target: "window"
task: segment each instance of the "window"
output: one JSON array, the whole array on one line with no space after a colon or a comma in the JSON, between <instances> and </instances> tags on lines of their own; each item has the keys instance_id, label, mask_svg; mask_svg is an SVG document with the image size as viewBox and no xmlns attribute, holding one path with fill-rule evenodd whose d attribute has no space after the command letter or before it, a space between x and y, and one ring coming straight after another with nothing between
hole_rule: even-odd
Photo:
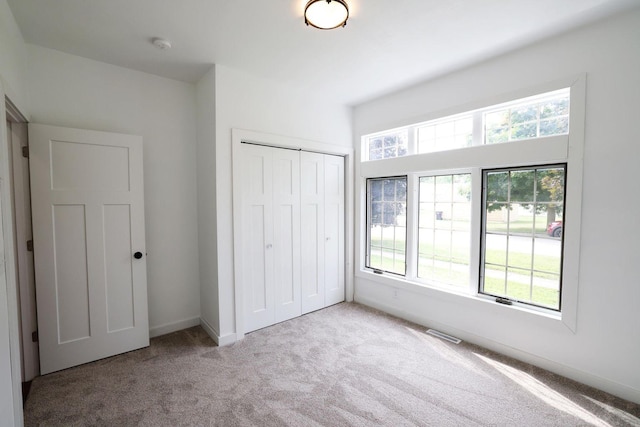
<instances>
[{"instance_id":1,"label":"window","mask_svg":"<svg viewBox=\"0 0 640 427\"><path fill-rule=\"evenodd\" d=\"M559 135L569 134L570 96L570 89L566 88L484 108L413 125L364 137L364 161L378 160L464 148L475 145L492 144ZM478 135L473 135L476 128Z\"/></svg>"},{"instance_id":2,"label":"window","mask_svg":"<svg viewBox=\"0 0 640 427\"><path fill-rule=\"evenodd\" d=\"M485 125L484 138L485 143L489 144L547 136L565 134L569 132L569 91L566 89L561 91L550 93L527 100L509 104L497 110L489 111L484 113L484 121Z\"/></svg>"},{"instance_id":3,"label":"window","mask_svg":"<svg viewBox=\"0 0 640 427\"><path fill-rule=\"evenodd\" d=\"M571 136L570 128L581 129L584 123L584 78L573 79L568 87L362 137L362 160L358 169L366 186L366 237L362 241L365 262L356 274L397 288L399 281L417 292L443 291L517 306L531 312L559 318L573 330L577 311L577 283L579 259L583 143L580 131ZM578 101L571 101L575 89Z\"/></svg>"},{"instance_id":4,"label":"window","mask_svg":"<svg viewBox=\"0 0 640 427\"><path fill-rule=\"evenodd\" d=\"M375 136L368 138L367 144L368 158L370 160L377 160L406 156L408 152L408 131L405 129L398 132Z\"/></svg>"},{"instance_id":5,"label":"window","mask_svg":"<svg viewBox=\"0 0 640 427\"><path fill-rule=\"evenodd\" d=\"M471 174L457 174L421 177L419 181L418 278L424 278L440 283L468 289L470 277L469 267L470 255L471 187Z\"/></svg>"},{"instance_id":6,"label":"window","mask_svg":"<svg viewBox=\"0 0 640 427\"><path fill-rule=\"evenodd\" d=\"M524 168L483 171L483 273L480 288L482 293L556 310L560 310L562 251L562 221L564 201L566 169L564 165L533 168Z\"/></svg>"},{"instance_id":7,"label":"window","mask_svg":"<svg viewBox=\"0 0 640 427\"><path fill-rule=\"evenodd\" d=\"M406 216L407 182L406 176L391 178L371 179L367 180L367 190L369 203L368 216L368 236L367 267L381 271L404 275L406 268Z\"/></svg>"},{"instance_id":8,"label":"window","mask_svg":"<svg viewBox=\"0 0 640 427\"><path fill-rule=\"evenodd\" d=\"M467 147L472 145L473 139L473 115L468 115L463 117L437 122L430 122L417 128L418 142L418 153L425 153Z\"/></svg>"}]
</instances>

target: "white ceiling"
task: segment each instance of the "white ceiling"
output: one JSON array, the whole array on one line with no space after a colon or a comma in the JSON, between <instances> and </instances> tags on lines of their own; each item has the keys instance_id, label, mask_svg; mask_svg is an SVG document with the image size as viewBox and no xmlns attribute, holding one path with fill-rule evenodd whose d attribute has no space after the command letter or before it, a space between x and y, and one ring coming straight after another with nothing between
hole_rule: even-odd
<instances>
[{"instance_id":1,"label":"white ceiling","mask_svg":"<svg viewBox=\"0 0 640 427\"><path fill-rule=\"evenodd\" d=\"M7 0L25 39L30 43L129 68L188 82L196 82L214 63L244 70L254 75L316 91L332 101L352 105L550 36L640 5L639 0L349 0L351 15L346 28L324 31L305 26L301 13L307 0ZM156 36L168 38L174 44L172 49L163 52L151 45L150 39Z\"/></svg>"}]
</instances>

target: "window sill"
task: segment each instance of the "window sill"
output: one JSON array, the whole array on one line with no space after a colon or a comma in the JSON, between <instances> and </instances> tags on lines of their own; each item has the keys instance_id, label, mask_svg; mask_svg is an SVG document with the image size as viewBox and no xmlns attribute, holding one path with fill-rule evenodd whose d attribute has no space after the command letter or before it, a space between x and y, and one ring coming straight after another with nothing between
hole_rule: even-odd
<instances>
[{"instance_id":1,"label":"window sill","mask_svg":"<svg viewBox=\"0 0 640 427\"><path fill-rule=\"evenodd\" d=\"M361 269L356 272L356 277L404 291L420 294L432 298L434 298L455 304L464 304L465 302L473 304L479 304L490 306L496 310L506 310L521 313L526 316L534 316L538 318L544 318L563 323L563 317L561 312L534 307L519 303L515 303L511 305L502 304L495 301L495 297L479 294L474 294L468 293L463 290L458 291L434 285L409 280L403 277L385 273L378 274L369 269Z\"/></svg>"}]
</instances>

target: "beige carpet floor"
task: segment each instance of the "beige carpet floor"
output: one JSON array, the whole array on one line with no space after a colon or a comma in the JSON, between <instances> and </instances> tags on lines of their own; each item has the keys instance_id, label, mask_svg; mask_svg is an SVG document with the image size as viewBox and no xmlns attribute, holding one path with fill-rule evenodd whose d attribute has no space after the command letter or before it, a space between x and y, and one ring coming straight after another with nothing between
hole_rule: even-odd
<instances>
[{"instance_id":1,"label":"beige carpet floor","mask_svg":"<svg viewBox=\"0 0 640 427\"><path fill-rule=\"evenodd\" d=\"M38 378L34 381L25 408L26 426L457 426L640 426L640 406L469 344L456 345L425 334L425 328L392 317L357 304L344 303L249 334L244 340L228 347L217 347L199 326L153 339L150 347Z\"/></svg>"}]
</instances>

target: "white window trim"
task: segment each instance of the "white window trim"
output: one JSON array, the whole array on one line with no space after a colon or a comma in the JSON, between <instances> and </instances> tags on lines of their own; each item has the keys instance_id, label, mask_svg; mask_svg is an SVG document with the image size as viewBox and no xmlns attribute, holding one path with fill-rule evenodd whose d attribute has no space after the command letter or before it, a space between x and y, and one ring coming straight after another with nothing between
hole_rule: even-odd
<instances>
[{"instance_id":1,"label":"white window trim","mask_svg":"<svg viewBox=\"0 0 640 427\"><path fill-rule=\"evenodd\" d=\"M580 74L452 108L427 114L418 121L414 119L409 123L396 123L393 130L401 127L454 115L569 87L570 91L570 134L553 136L488 145L475 146L456 150L410 155L405 157L359 162L359 176L356 180L356 207L360 220L360 226L356 228L356 277L454 302L461 298L470 299L479 304L497 304L494 297L478 294L481 215L472 215L471 252L472 289L468 294L398 277L375 274L365 267L364 258L366 251L366 179L383 176L410 175L416 173L434 174L438 172L449 174L457 170L472 169L474 185L472 189L472 208L474 213L480 213L481 197L481 169L567 163L565 218L562 281L561 312L520 304L503 307L522 312L526 315L547 317L562 323L575 334L577 330L577 309L580 265L582 193L586 98L586 73ZM415 243L417 229L408 227L416 222L416 183L410 184L414 179L408 178L408 193L414 201L408 202L407 211L414 212L412 224L407 223L407 259L415 254ZM372 133L386 133L385 129L372 129ZM414 273L408 266L407 273ZM474 130L480 124L475 121Z\"/></svg>"}]
</instances>

